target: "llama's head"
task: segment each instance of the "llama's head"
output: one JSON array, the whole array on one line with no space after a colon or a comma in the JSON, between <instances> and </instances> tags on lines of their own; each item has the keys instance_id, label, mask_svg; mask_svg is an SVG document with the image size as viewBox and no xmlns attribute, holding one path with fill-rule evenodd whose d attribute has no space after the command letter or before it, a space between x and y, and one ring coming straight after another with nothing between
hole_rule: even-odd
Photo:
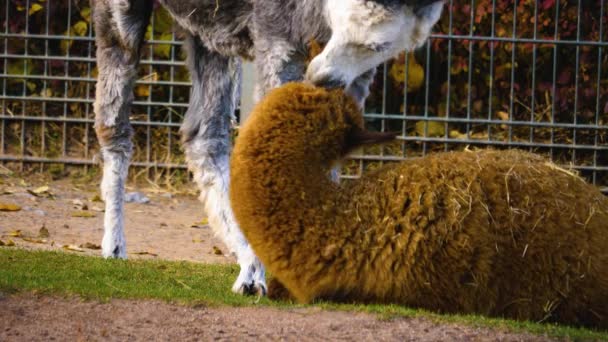
<instances>
[{"instance_id":1,"label":"llama's head","mask_svg":"<svg viewBox=\"0 0 608 342\"><path fill-rule=\"evenodd\" d=\"M327 167L353 149L364 144L378 143L394 139L397 134L366 131L362 114L354 99L341 89L328 89L304 83L290 83L270 91L255 107L250 118L240 134L247 142L247 149L254 155L294 156L296 160L307 160L313 163L321 163L322 167ZM236 146L235 150L241 150L243 146Z\"/></svg>"},{"instance_id":2,"label":"llama's head","mask_svg":"<svg viewBox=\"0 0 608 342\"><path fill-rule=\"evenodd\" d=\"M309 64L305 78L318 86L335 87L341 87L350 85L356 77L393 57L403 50L411 51L423 45L430 35L432 28L439 19L444 5L444 0L341 0L337 1L327 1L325 11L328 23L332 31L331 37L321 54L317 55Z\"/></svg>"}]
</instances>

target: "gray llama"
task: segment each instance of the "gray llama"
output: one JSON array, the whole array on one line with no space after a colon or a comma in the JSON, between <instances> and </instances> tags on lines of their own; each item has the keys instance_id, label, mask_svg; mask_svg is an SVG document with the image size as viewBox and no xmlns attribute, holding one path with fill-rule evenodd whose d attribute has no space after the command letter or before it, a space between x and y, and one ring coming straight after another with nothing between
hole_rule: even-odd
<instances>
[{"instance_id":1,"label":"gray llama","mask_svg":"<svg viewBox=\"0 0 608 342\"><path fill-rule=\"evenodd\" d=\"M232 289L237 293L252 294L266 294L265 269L252 250L235 221L228 199L229 176L230 124L238 96L241 72L241 59L255 59L257 70L256 99L260 99L269 89L290 81L306 79L316 84L331 87L343 87L362 104L368 94L375 67L403 50L412 50L424 43L441 14L444 0L160 0L187 35L185 47L192 81L190 104L181 129L188 164L201 191L201 198L212 228L237 258L241 271ZM91 0L96 33L97 59L99 73L94 107L96 131L104 162L101 192L105 202L104 233L102 251L104 257L126 258L126 244L124 234L124 190L132 148L131 138L133 131L129 121L130 108L142 43L153 5L153 0ZM307 44L313 38L327 46L306 68Z\"/></svg>"}]
</instances>

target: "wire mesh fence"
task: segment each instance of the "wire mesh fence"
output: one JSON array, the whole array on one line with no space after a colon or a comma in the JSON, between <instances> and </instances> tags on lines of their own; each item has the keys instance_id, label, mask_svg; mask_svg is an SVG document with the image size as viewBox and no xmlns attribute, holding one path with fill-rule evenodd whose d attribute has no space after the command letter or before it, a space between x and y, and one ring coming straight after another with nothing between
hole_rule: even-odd
<instances>
[{"instance_id":1,"label":"wire mesh fence","mask_svg":"<svg viewBox=\"0 0 608 342\"><path fill-rule=\"evenodd\" d=\"M590 181L608 191L608 43L608 6L603 0L475 0L458 2L450 0L431 40L419 51L402 55L380 67L366 106L366 118L371 129L401 131L401 138L395 144L358 150L344 167L343 178L354 178L383 163L424 155L429 152L491 146L495 148L519 148L547 155L558 164L577 170ZM92 106L96 74L94 42L88 0L6 0L0 3L0 87L0 161L15 167L38 167L44 170L67 165L93 165L98 147L93 130ZM145 171L168 175L185 170L184 157L179 145L179 126L188 102L190 87L179 40L173 32L171 17L160 7L156 7L146 37L131 119L136 131L133 164Z\"/></svg>"}]
</instances>

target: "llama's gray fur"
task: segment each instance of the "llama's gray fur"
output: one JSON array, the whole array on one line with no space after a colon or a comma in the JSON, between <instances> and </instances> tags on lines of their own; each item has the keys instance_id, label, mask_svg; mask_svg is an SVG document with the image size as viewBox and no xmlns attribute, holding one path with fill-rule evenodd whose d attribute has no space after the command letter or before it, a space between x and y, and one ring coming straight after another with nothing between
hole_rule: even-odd
<instances>
[{"instance_id":1,"label":"llama's gray fur","mask_svg":"<svg viewBox=\"0 0 608 342\"><path fill-rule=\"evenodd\" d=\"M429 26L437 18L437 6L431 8L433 15L424 14L425 6L438 1L426 0L342 0L334 2L322 0L160 0L184 30L187 37L185 46L193 84L189 108L181 128L188 164L201 190L201 195L212 227L237 257L242 270L232 290L243 293L265 293L264 268L252 251L235 222L228 200L228 157L230 150L229 129L239 89L241 58L254 59L258 73L256 99L261 98L268 90L286 82L300 80L304 77L308 43L313 39L322 42L329 41L336 29L328 21L328 7L347 4L349 9L366 13L380 14L393 24L410 29L419 25L426 29L403 32L407 39L418 42L428 36ZM152 0L91 0L96 35L99 76L95 105L96 121L95 126L104 162L104 173L101 186L106 205L102 248L104 257L126 257L126 247L123 229L123 194L132 147L131 138L133 132L128 119L133 98L132 92L143 39L152 9ZM340 76L341 65L331 65L331 68L319 69L318 76L308 70L307 74L313 82L343 85L362 104L372 80L373 71L352 69L348 77ZM390 51L404 48L403 42L367 42L350 44L361 51L360 59L387 58ZM336 54L332 54L321 63L316 63L317 68L336 62ZM384 50L379 52L377 46L382 46ZM361 32L361 24L355 28ZM339 43L352 43L347 40Z\"/></svg>"}]
</instances>

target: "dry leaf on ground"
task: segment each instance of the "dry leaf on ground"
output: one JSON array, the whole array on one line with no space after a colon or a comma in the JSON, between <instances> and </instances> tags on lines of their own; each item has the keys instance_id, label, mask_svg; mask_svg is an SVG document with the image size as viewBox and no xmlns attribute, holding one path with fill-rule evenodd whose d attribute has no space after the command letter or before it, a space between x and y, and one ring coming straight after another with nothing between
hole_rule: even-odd
<instances>
[{"instance_id":1,"label":"dry leaf on ground","mask_svg":"<svg viewBox=\"0 0 608 342\"><path fill-rule=\"evenodd\" d=\"M81 210L77 211L72 212L71 216L74 217L91 218L96 217L96 214L92 212L88 211Z\"/></svg>"},{"instance_id":2,"label":"dry leaf on ground","mask_svg":"<svg viewBox=\"0 0 608 342\"><path fill-rule=\"evenodd\" d=\"M84 243L85 244L80 245L80 247L88 249L96 250L100 250L102 246L88 242Z\"/></svg>"},{"instance_id":3,"label":"dry leaf on ground","mask_svg":"<svg viewBox=\"0 0 608 342\"><path fill-rule=\"evenodd\" d=\"M222 250L218 247L216 246L211 247L213 248L213 254L218 255L223 255L223 254Z\"/></svg>"},{"instance_id":4,"label":"dry leaf on ground","mask_svg":"<svg viewBox=\"0 0 608 342\"><path fill-rule=\"evenodd\" d=\"M18 205L10 203L4 203L0 202L0 211L20 211L21 209L22 208Z\"/></svg>"},{"instance_id":5,"label":"dry leaf on ground","mask_svg":"<svg viewBox=\"0 0 608 342\"><path fill-rule=\"evenodd\" d=\"M159 255L157 254L146 251L142 251L138 252L134 252L130 254L139 255L146 255L155 256L155 257Z\"/></svg>"},{"instance_id":6,"label":"dry leaf on ground","mask_svg":"<svg viewBox=\"0 0 608 342\"><path fill-rule=\"evenodd\" d=\"M26 237L22 237L22 241L23 240L27 242L42 244L44 244L48 241L45 239L32 238Z\"/></svg>"},{"instance_id":7,"label":"dry leaf on ground","mask_svg":"<svg viewBox=\"0 0 608 342\"><path fill-rule=\"evenodd\" d=\"M75 245L63 245L62 248L67 250L80 252L84 252L85 251L81 248Z\"/></svg>"},{"instance_id":8,"label":"dry leaf on ground","mask_svg":"<svg viewBox=\"0 0 608 342\"><path fill-rule=\"evenodd\" d=\"M191 226L193 228L202 228L208 225L208 223L209 223L207 218L203 218L198 222L193 223Z\"/></svg>"},{"instance_id":9,"label":"dry leaf on ground","mask_svg":"<svg viewBox=\"0 0 608 342\"><path fill-rule=\"evenodd\" d=\"M9 231L8 236L15 237L21 237L22 235L22 231L20 230L15 230L10 232Z\"/></svg>"},{"instance_id":10,"label":"dry leaf on ground","mask_svg":"<svg viewBox=\"0 0 608 342\"><path fill-rule=\"evenodd\" d=\"M45 185L32 190L28 189L27 188L27 192L35 196L39 197L43 197L54 198L54 196L50 191L50 187Z\"/></svg>"},{"instance_id":11,"label":"dry leaf on ground","mask_svg":"<svg viewBox=\"0 0 608 342\"><path fill-rule=\"evenodd\" d=\"M41 186L31 191L34 192L36 194L41 194L49 192L50 190L49 186Z\"/></svg>"},{"instance_id":12,"label":"dry leaf on ground","mask_svg":"<svg viewBox=\"0 0 608 342\"><path fill-rule=\"evenodd\" d=\"M5 188L1 189L0 190L0 195L9 195L14 194L14 191L7 189L3 189Z\"/></svg>"}]
</instances>

